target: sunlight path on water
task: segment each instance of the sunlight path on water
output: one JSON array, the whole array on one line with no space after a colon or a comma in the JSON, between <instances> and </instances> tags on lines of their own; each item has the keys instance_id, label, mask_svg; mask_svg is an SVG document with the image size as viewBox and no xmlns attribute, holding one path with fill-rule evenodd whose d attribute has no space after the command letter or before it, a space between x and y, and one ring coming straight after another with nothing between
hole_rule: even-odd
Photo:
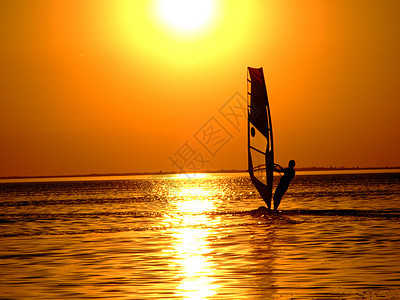
<instances>
[{"instance_id":1,"label":"sunlight path on water","mask_svg":"<svg viewBox=\"0 0 400 300\"><path fill-rule=\"evenodd\" d=\"M170 191L174 198L171 202L171 210L178 214L173 214L165 215L165 222L182 228L171 229L170 233L173 239L171 247L162 251L170 258L171 269L178 269L177 279L179 284L176 290L176 295L185 299L206 299L214 295L219 286L215 283L216 279L215 277L216 267L211 260L213 250L210 246L208 240L213 231L212 227L204 228L196 228L196 225L207 224L207 226L219 226L220 217L210 221L210 217L201 213L216 209L218 202L213 196L213 192L200 186L186 186L192 182L188 179L181 181L182 185L177 187L175 191Z\"/></svg>"},{"instance_id":2,"label":"sunlight path on water","mask_svg":"<svg viewBox=\"0 0 400 300\"><path fill-rule=\"evenodd\" d=\"M174 239L172 248L164 251L171 257L170 263L172 268L178 269L178 279L180 282L176 290L176 294L186 299L203 299L214 295L219 286L215 284L215 266L210 259L210 252L214 251L212 250L207 240L210 234L211 229L193 228L182 228L170 233Z\"/></svg>"}]
</instances>

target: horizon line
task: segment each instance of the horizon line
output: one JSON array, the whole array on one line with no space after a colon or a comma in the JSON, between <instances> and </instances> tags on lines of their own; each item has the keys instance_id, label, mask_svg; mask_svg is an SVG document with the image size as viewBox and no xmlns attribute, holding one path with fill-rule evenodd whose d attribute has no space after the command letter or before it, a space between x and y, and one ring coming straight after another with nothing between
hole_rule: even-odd
<instances>
[{"instance_id":1,"label":"horizon line","mask_svg":"<svg viewBox=\"0 0 400 300\"><path fill-rule=\"evenodd\" d=\"M219 170L204 170L196 172L170 171L161 171L157 172L153 171L143 172L135 172L113 173L98 173L86 174L52 175L32 175L26 176L22 175L10 176L0 176L0 179L19 179L42 178L58 178L81 177L95 177L118 176L126 176L149 175L161 175L184 174L219 173L235 173L248 172L248 169L221 169ZM387 166L383 167L331 167L303 167L295 168L296 171L318 171L341 170L361 170L396 169L400 169L400 167L391 167Z\"/></svg>"}]
</instances>

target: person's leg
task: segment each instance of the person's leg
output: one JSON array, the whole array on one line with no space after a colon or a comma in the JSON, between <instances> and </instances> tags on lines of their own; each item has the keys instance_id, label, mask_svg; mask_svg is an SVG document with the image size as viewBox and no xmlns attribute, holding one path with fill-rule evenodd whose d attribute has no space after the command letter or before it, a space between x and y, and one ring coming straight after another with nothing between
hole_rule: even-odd
<instances>
[{"instance_id":1,"label":"person's leg","mask_svg":"<svg viewBox=\"0 0 400 300\"><path fill-rule=\"evenodd\" d=\"M279 184L276 189L275 192L273 199L274 203L274 210L277 210L280 204L281 200L287 189L288 188L284 186Z\"/></svg>"}]
</instances>

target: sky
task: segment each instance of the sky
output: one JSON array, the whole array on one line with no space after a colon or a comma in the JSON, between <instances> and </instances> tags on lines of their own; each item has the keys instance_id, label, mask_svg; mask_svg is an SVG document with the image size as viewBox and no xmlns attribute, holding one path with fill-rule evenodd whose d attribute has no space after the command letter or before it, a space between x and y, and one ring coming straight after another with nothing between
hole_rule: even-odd
<instances>
[{"instance_id":1,"label":"sky","mask_svg":"<svg viewBox=\"0 0 400 300\"><path fill-rule=\"evenodd\" d=\"M295 159L298 167L359 167L400 166L400 34L399 1L357 0L251 0L192 1L98 0L53 1L49 0L0 1L0 92L0 176L27 176L171 171L192 171L247 168L247 126L245 115L247 88L247 67L263 67L271 109L276 162L286 166L288 160Z\"/></svg>"}]
</instances>

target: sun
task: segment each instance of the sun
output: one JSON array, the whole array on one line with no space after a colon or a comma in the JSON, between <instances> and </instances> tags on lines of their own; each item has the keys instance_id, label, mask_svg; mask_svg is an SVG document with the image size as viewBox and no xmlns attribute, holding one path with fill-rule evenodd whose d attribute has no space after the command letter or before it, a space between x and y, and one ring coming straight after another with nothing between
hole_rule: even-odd
<instances>
[{"instance_id":1,"label":"sun","mask_svg":"<svg viewBox=\"0 0 400 300\"><path fill-rule=\"evenodd\" d=\"M215 13L215 0L158 0L157 7L158 15L163 23L179 33L185 34L189 34L203 30L210 24Z\"/></svg>"}]
</instances>

